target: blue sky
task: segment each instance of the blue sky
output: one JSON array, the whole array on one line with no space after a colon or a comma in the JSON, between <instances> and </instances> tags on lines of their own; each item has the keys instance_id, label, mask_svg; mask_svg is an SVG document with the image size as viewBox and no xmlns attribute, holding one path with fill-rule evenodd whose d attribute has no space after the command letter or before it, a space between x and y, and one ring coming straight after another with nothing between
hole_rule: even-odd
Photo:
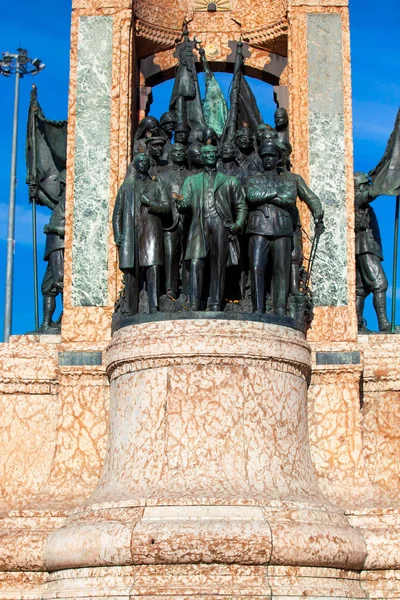
<instances>
[{"instance_id":1,"label":"blue sky","mask_svg":"<svg viewBox=\"0 0 400 600\"><path fill-rule=\"evenodd\" d=\"M67 114L69 52L69 36L71 4L69 0L60 0L56 3L49 0L38 0L34 3L24 0L7 6L7 10L2 11L0 26L0 50L13 52L20 46L27 48L31 57L39 57L47 66L37 77L27 77L21 80L18 145L16 231L13 320L12 333L23 333L34 328L31 230L31 214L25 181L25 168L24 155L26 123L31 83L35 83L39 91L39 99L46 116L51 119L65 119ZM355 170L369 171L381 158L394 123L400 100L398 28L400 21L400 3L396 0L386 0L384 6L375 0L350 0L353 96L354 144ZM4 293L12 122L14 78L0 77L0 110L3 118L0 142L0 337L3 331ZM374 204L381 227L385 259L384 266L390 282L392 277L393 226L395 198L381 197ZM41 234L44 224L48 222L50 212L41 208L38 215L39 257L39 286L46 265L41 259L45 236ZM165 109L162 103L167 96L172 82L167 82L154 91L155 100L152 112L157 115ZM270 96L262 94L265 99L260 105L267 122L272 122L273 106ZM365 315L371 328L376 328L376 320L370 298ZM230 81L230 76L221 74L220 83L225 93ZM397 296L397 321L400 322L400 278L399 274ZM388 295L390 313L391 285Z\"/></svg>"}]
</instances>

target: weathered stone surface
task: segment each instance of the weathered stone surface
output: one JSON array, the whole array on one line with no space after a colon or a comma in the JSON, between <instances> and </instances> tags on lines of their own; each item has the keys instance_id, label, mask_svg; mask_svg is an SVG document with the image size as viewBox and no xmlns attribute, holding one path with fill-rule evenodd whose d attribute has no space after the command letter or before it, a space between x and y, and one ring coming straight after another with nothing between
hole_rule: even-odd
<instances>
[{"instance_id":1,"label":"weathered stone surface","mask_svg":"<svg viewBox=\"0 0 400 600\"><path fill-rule=\"evenodd\" d=\"M343 92L342 43L342 28L340 14L308 14L307 21L308 73L310 186L321 198L325 212L325 224L326 230L321 239L313 271L313 287L316 305L335 306L347 305L348 299L347 268L347 244L346 177Z\"/></svg>"},{"instance_id":2,"label":"weathered stone surface","mask_svg":"<svg viewBox=\"0 0 400 600\"><path fill-rule=\"evenodd\" d=\"M72 301L74 306L101 306L108 304L108 230L109 208L110 156L111 84L112 78L112 46L113 18L108 16L81 16L79 23L76 107L76 124L74 174L74 209L72 267Z\"/></svg>"}]
</instances>

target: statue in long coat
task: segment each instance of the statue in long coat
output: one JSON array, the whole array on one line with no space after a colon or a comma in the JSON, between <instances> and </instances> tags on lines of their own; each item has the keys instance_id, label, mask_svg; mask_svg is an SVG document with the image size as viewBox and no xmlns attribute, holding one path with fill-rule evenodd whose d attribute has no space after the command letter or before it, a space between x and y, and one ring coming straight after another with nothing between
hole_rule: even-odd
<instances>
[{"instance_id":1,"label":"statue in long coat","mask_svg":"<svg viewBox=\"0 0 400 600\"><path fill-rule=\"evenodd\" d=\"M161 268L164 264L163 229L161 216L169 213L171 209L164 186L159 182L154 180L149 176L150 160L145 154L139 153L134 160L135 174L126 178L118 193L113 214L113 226L115 243L119 249L119 268L125 273L125 289L126 309L129 314L136 314L138 310L139 286L139 272L141 268L146 281L149 303L149 311L153 313L159 311L160 284Z\"/></svg>"}]
</instances>

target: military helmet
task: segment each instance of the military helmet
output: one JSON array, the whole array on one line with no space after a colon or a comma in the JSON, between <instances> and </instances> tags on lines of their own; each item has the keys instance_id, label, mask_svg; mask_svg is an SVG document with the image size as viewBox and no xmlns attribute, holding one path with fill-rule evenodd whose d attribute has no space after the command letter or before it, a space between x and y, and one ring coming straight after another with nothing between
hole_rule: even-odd
<instances>
[{"instance_id":1,"label":"military helmet","mask_svg":"<svg viewBox=\"0 0 400 600\"><path fill-rule=\"evenodd\" d=\"M354 182L357 186L358 185L365 183L369 183L369 178L367 174L363 172L356 172L354 175Z\"/></svg>"},{"instance_id":2,"label":"military helmet","mask_svg":"<svg viewBox=\"0 0 400 600\"><path fill-rule=\"evenodd\" d=\"M161 126L167 123L171 123L175 124L179 121L178 120L176 113L172 111L168 111L164 113L163 113L160 118L160 124Z\"/></svg>"}]
</instances>

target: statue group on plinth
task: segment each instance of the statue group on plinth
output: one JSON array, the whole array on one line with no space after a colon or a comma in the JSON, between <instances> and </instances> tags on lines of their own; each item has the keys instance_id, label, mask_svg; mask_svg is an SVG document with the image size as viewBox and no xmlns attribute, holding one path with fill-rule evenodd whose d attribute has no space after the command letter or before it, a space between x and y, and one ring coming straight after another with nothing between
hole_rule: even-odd
<instances>
[{"instance_id":1,"label":"statue group on plinth","mask_svg":"<svg viewBox=\"0 0 400 600\"><path fill-rule=\"evenodd\" d=\"M237 54L228 110L222 93L216 94L217 83L206 61L204 50L200 45L199 52L207 78L207 86L213 88L212 101L206 96L201 103L194 58L198 43L191 41L185 28L179 52L180 60L168 111L158 120L150 115L143 119L137 129L133 145L134 157L117 197L113 217L114 238L119 251L119 266L124 274L124 288L116 306L116 318L130 317L145 312L224 311L270 313L282 317L289 315L301 321L305 312L312 313L312 303L308 286L309 275L304 268L299 213L296 207L297 197L304 201L312 213L318 232L322 231L323 211L321 202L300 176L291 172L288 112L282 106L275 111L275 128L263 122L256 100L243 74L242 43L237 44Z\"/></svg>"},{"instance_id":2,"label":"statue group on plinth","mask_svg":"<svg viewBox=\"0 0 400 600\"><path fill-rule=\"evenodd\" d=\"M149 114L140 121L133 139L133 158L117 197L113 217L114 239L119 251L119 267L124 275L123 287L115 307L113 328L119 328L122 319L140 314L196 311L272 314L278 317L290 316L305 329L311 324L313 303L309 282L320 235L324 232L324 212L320 199L292 169L288 111L282 105L275 110L273 126L264 122L255 97L244 75L243 43L238 42L229 108L199 42L191 40L185 23L178 49L179 62L168 109L159 119ZM44 230L46 240L44 256L47 266L41 288L43 299L43 321L35 331L39 333L60 333L61 315L55 322L56 298L63 299L64 283L65 211L66 195L66 121L50 121L44 117L33 85L29 113L26 155L30 201L34 204L48 207L53 213ZM381 194L400 196L400 110L383 159L369 174L357 172L354 177L355 195L356 306L359 333L370 333L364 318L365 298L372 293L380 333L396 332L393 308L391 324L387 316L386 297L388 282L382 265L383 255L379 225L371 203ZM314 220L314 236L308 260L304 260L300 214L296 204L298 199L308 207ZM205 74L206 94L201 100L195 61L197 51Z\"/></svg>"}]
</instances>

